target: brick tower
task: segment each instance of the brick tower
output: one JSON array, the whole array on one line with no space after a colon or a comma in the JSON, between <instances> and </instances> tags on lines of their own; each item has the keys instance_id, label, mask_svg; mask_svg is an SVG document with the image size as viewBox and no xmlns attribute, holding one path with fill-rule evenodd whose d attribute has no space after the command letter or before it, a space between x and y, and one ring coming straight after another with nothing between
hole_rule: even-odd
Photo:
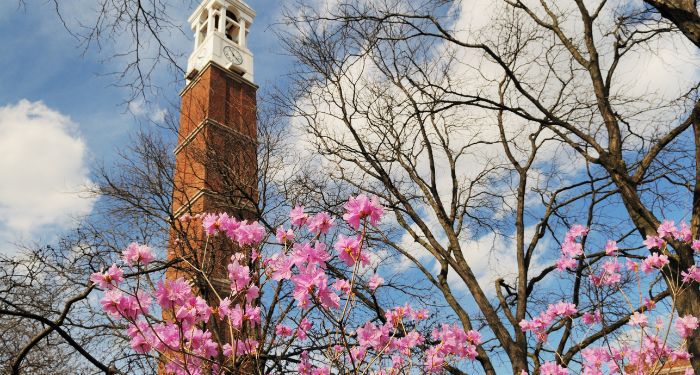
<instances>
[{"instance_id":1,"label":"brick tower","mask_svg":"<svg viewBox=\"0 0 700 375\"><path fill-rule=\"evenodd\" d=\"M253 82L253 57L246 45L247 31L255 15L254 11L241 0L205 0L195 10L189 19L195 38L194 50L189 59L186 76L187 84L181 94L180 125L176 150L176 169L174 174L173 215L177 219L186 214L193 215L205 212L224 212L239 218L253 219L257 193L256 128L256 86ZM188 225L176 223L169 250L171 254L197 256L200 241L204 238L199 225ZM229 252L221 259L215 259L214 276L219 278L230 256ZM184 250L193 254L181 254Z\"/></svg>"},{"instance_id":2,"label":"brick tower","mask_svg":"<svg viewBox=\"0 0 700 375\"><path fill-rule=\"evenodd\" d=\"M225 212L240 219L251 219L255 217L254 208L257 201L256 118L256 86L253 82L253 57L246 44L247 33L256 13L241 0L203 0L189 19L195 38L194 50L189 58L186 76L187 85L181 93L180 126L178 136L178 144L175 150L176 160L172 208L174 218L168 251L169 259L180 257L187 259L189 264L182 262L168 270L167 278L185 277L190 280L202 296L211 302L218 300L199 274L191 269L191 264L205 272L220 296L229 293L226 267L233 253L241 250L219 237L205 248L204 243L205 238L200 221L190 222L179 220L184 215ZM212 327L215 334L218 328Z\"/></svg>"}]
</instances>

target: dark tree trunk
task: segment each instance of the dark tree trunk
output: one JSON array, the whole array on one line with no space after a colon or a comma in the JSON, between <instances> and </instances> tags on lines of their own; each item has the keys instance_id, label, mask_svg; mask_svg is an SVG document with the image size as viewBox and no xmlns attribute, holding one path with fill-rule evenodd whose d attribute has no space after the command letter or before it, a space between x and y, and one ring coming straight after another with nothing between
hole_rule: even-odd
<instances>
[{"instance_id":1,"label":"dark tree trunk","mask_svg":"<svg viewBox=\"0 0 700 375\"><path fill-rule=\"evenodd\" d=\"M674 23L686 37L694 43L698 47L700 47L700 17L694 0L645 0L645 2L658 10L662 16Z\"/></svg>"}]
</instances>

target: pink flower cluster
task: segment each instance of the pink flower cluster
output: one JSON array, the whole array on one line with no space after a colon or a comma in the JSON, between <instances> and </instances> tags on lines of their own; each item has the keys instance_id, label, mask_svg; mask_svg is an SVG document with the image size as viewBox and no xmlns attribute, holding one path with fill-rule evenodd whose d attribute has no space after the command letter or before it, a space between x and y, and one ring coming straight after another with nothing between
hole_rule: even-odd
<instances>
[{"instance_id":1,"label":"pink flower cluster","mask_svg":"<svg viewBox=\"0 0 700 375\"><path fill-rule=\"evenodd\" d=\"M123 252L123 258L125 263L129 266L138 265L142 265L146 266L155 259L151 249L145 245L140 245L136 243L131 243Z\"/></svg>"},{"instance_id":2,"label":"pink flower cluster","mask_svg":"<svg viewBox=\"0 0 700 375\"><path fill-rule=\"evenodd\" d=\"M689 338L698 327L699 323L698 322L698 318L690 315L678 318L675 323L675 327L680 337L685 338Z\"/></svg>"},{"instance_id":3,"label":"pink flower cluster","mask_svg":"<svg viewBox=\"0 0 700 375\"><path fill-rule=\"evenodd\" d=\"M353 322L341 328L332 326L338 322L348 323L348 310L353 310L358 292L375 298L385 280L377 273L371 274L365 270L373 256L367 247L366 228L380 222L383 211L376 198L359 195L346 202L343 218L354 231L348 235L338 234L332 248L322 241L336 223L332 216L324 212L310 215L297 205L289 214L291 228L278 227L275 234L281 250L257 262L263 241L268 235L260 223L237 220L225 214L200 214L182 221L200 220L204 231L208 236L226 235L243 250L232 256L226 269L229 283L224 295L208 298L197 295L191 282L183 277L161 281L137 283L137 288L127 289L127 277L142 277L146 266L156 258L149 247L132 243L122 253L123 263L139 272L127 276L117 264L92 274L89 279L105 293L100 302L104 310L114 318L125 320L131 347L138 353L149 353L165 361L166 372L174 374L230 373L237 357L251 358L274 344L284 347L301 347L296 370L302 375L331 375L330 363L351 363L352 367L383 375L415 372L414 364L423 373L443 372L446 366L462 360L475 360L482 337L478 331L466 331L457 325L442 324L426 338L420 329L429 314L427 310L414 308L407 304L387 310L380 321ZM640 375L652 365L689 358L687 351L670 349L664 340L648 332L649 319L645 313L654 307L654 301L646 300L644 309L631 314L627 325L642 331L641 342L634 345L587 347L581 353L580 365L584 374L623 373L631 364ZM519 321L521 331L531 332L539 343L546 343L548 334L564 320L580 318L584 324L591 325L603 322L603 312L598 309L580 313L574 304L563 301L550 305L534 319ZM657 229L658 236L646 238L645 244L655 251L641 262L627 261L628 270L649 273L666 267L669 263L664 242L672 239L687 242L698 252L700 242L692 240L688 227L683 222L678 230L672 222L666 221ZM262 322L260 289L272 281L289 296L288 309L273 326L275 334L259 342L250 335L272 322ZM588 276L594 287L620 284L622 270L617 243L609 240L605 246L605 262ZM566 236L557 265L561 271L576 269L579 260L587 261L580 241L588 234L588 228L575 224ZM680 337L686 339L695 335L699 325L697 317L687 315L676 319L674 327ZM315 337L343 334L323 352L303 347ZM544 375L565 375L570 370L556 362L544 361L538 371ZM681 273L684 283L700 281L700 272L695 265ZM351 276L346 279L328 270L343 263ZM222 340L206 327L223 326L230 335ZM148 312L153 300L164 316L158 320ZM304 242L297 238L313 238Z\"/></svg>"},{"instance_id":4,"label":"pink flower cluster","mask_svg":"<svg viewBox=\"0 0 700 375\"><path fill-rule=\"evenodd\" d=\"M203 220L203 227L207 235L215 235L222 232L232 240L236 242L241 246L254 245L258 244L264 239L266 232L263 226L256 222L240 221L234 218L230 217L224 212L219 214L205 214Z\"/></svg>"},{"instance_id":5,"label":"pink flower cluster","mask_svg":"<svg viewBox=\"0 0 700 375\"><path fill-rule=\"evenodd\" d=\"M542 312L539 316L531 320L522 320L519 324L523 332L527 332L529 331L533 332L539 341L542 342L546 341L547 337L547 330L556 318L567 318L577 314L576 305L563 301L558 303L549 305L546 311Z\"/></svg>"},{"instance_id":6,"label":"pink flower cluster","mask_svg":"<svg viewBox=\"0 0 700 375\"><path fill-rule=\"evenodd\" d=\"M106 272L100 271L91 275L90 280L100 288L106 290L100 302L104 311L118 319L125 319L128 323L127 333L130 338L130 346L138 353L146 353L155 350L167 359L165 366L166 372L174 374L201 374L201 369L211 365L212 370L221 368L214 362L221 350L226 356L254 353L257 343L254 339L238 340L234 342L235 347L228 343L222 346L213 339L212 332L201 328L215 317L238 330L242 330L246 325L252 328L260 324L260 309L251 304L257 296L257 286L251 284L249 267L238 265L239 257L234 256L229 267L232 292L231 297L237 300L241 294L247 303L244 307L239 304L232 308L229 297L223 299L216 310L218 314L214 315L214 309L200 296L194 295L192 285L182 277L172 280L159 281L156 288L149 293L143 288L131 290L120 286L124 281L124 271L114 263ZM139 267L155 260L151 250L146 246L133 243L123 253L124 264L134 267ZM166 318L159 322L153 322L148 310L154 298ZM247 235L241 235L236 238L245 243L252 240ZM251 223L246 226L255 227ZM224 219L218 222L228 222Z\"/></svg>"},{"instance_id":7,"label":"pink flower cluster","mask_svg":"<svg viewBox=\"0 0 700 375\"><path fill-rule=\"evenodd\" d=\"M638 375L647 374L649 369L665 364L688 359L690 355L684 350L674 350L667 346L662 334L656 336L644 329L649 326L649 318L644 312L635 311L629 316L628 325L639 329L642 338L641 343L618 347L589 347L581 351L582 374L601 375L605 373L628 373ZM638 263L628 258L626 269L635 272L651 273L662 269L669 264L669 256L662 252L667 252L666 241L678 241L688 244L696 252L700 252L700 241L692 239L692 234L687 224L681 223L678 229L672 221L664 221L657 229L657 236L646 236L644 244L652 253ZM551 306L536 319L520 321L522 331L532 331L541 343L547 340L547 331L557 316L572 317L576 315L576 306L563 302ZM575 269L584 254L581 245L577 240L588 235L588 228L575 224L567 234L561 250L562 257L556 263L558 270ZM607 241L604 255L612 257L603 263L598 273L591 272L590 279L593 286L614 285L620 283L622 267L618 261L618 249L616 241ZM679 337L686 338L693 336L699 326L697 317L687 315L676 319L674 327ZM569 370L555 362L546 362L540 366L540 374L560 375L568 374ZM700 282L700 270L694 265L687 270L681 272L683 283ZM590 325L602 322L602 313L598 310L582 314L583 324ZM644 307L646 312L654 308L654 301L645 298ZM658 317L656 323L657 333L661 333L664 324L662 318ZM685 373L693 374L691 370Z\"/></svg>"},{"instance_id":8,"label":"pink flower cluster","mask_svg":"<svg viewBox=\"0 0 700 375\"><path fill-rule=\"evenodd\" d=\"M90 277L90 281L97 285L100 289L107 290L113 289L119 286L122 281L124 281L123 274L123 270L114 263L106 272L102 272L102 271L94 273Z\"/></svg>"},{"instance_id":9,"label":"pink flower cluster","mask_svg":"<svg viewBox=\"0 0 700 375\"><path fill-rule=\"evenodd\" d=\"M573 270L578 264L576 258L583 254L582 244L576 241L577 239L585 237L588 233L589 229L587 227L580 225L573 225L568 232L561 247L561 256L556 263L557 268L561 271L567 270Z\"/></svg>"},{"instance_id":10,"label":"pink flower cluster","mask_svg":"<svg viewBox=\"0 0 700 375\"><path fill-rule=\"evenodd\" d=\"M320 239L336 222L328 213L306 214L303 206L296 206L289 215L293 229L278 228L276 232L277 241L283 245L282 250L256 263L259 247L266 237L263 227L256 222L240 221L224 213L187 216L182 222L201 220L204 232L209 236L225 235L252 255L247 257L241 252L233 255L227 268L230 293L211 302L195 294L193 285L183 277L158 281L151 292L146 291L151 282L144 282L132 291L125 287L124 271L115 264L91 276L91 281L106 292L101 301L104 310L115 318L126 319L131 346L138 353L157 352L157 356L165 361L166 372L176 374L220 373L231 370L227 368L237 356L252 356L259 352L261 344L244 333L261 326L261 308L256 305L261 292L258 271L269 281L290 284L292 297L301 314L300 319L285 319L296 323L292 326L280 323L275 326L276 340L301 342L308 339L314 324L310 312L322 310L326 316L346 313L340 306L348 307L358 283L363 282L361 289L375 293L384 280L380 275L363 276L359 272L370 263L371 255L365 244L364 230L370 225L378 225L383 211L376 198L361 195L350 198L345 207L344 220L358 232L348 236L338 235L332 253ZM410 367L418 347L427 341L416 327L429 316L426 310L414 309L407 304L386 311L385 323L378 326L369 321L356 328L354 336L339 340L333 351L338 358L343 357L359 366L373 364L372 356L391 356L391 365L386 369L378 369L381 374ZM444 325L430 336L435 343L420 358L426 371L438 372L450 361L461 359L474 360L481 337L477 331L466 332L455 325ZM144 267L154 260L151 250L144 245L132 244L123 253L124 264L131 267ZM302 352L298 366L298 373L316 375L331 373L328 367L315 367L307 352ZM348 280L327 274L328 262L336 258L352 269L352 277ZM217 341L209 329L214 322L232 332L233 340ZM296 232L305 230L316 237L314 241L295 243ZM147 313L153 299L164 316L160 320ZM260 264L261 270L253 269L253 264Z\"/></svg>"},{"instance_id":11,"label":"pink flower cluster","mask_svg":"<svg viewBox=\"0 0 700 375\"><path fill-rule=\"evenodd\" d=\"M351 197L348 202L344 206L347 212L343 215L343 219L347 221L353 229L359 229L361 220L368 219L371 225L377 226L383 214L383 208L379 203L378 198L374 196L370 198L362 194L355 197Z\"/></svg>"},{"instance_id":12,"label":"pink flower cluster","mask_svg":"<svg viewBox=\"0 0 700 375\"><path fill-rule=\"evenodd\" d=\"M660 250L664 248L666 244L666 240L679 240L677 241L692 243L691 245L696 251L700 251L700 241L693 241L691 230L685 222L680 222L680 228L676 227L674 221L664 220L657 229L657 236L647 236L644 242L645 246L649 249L658 249Z\"/></svg>"},{"instance_id":13,"label":"pink flower cluster","mask_svg":"<svg viewBox=\"0 0 700 375\"><path fill-rule=\"evenodd\" d=\"M686 360L690 358L687 352L679 350L674 350L667 346L663 338L645 333L640 343L611 348L607 346L599 347L590 347L582 351L584 374L599 375L606 373L618 373L640 375L644 375L654 371L649 370L660 367L660 364L669 363L673 363L680 360ZM607 371L604 371L607 366Z\"/></svg>"},{"instance_id":14,"label":"pink flower cluster","mask_svg":"<svg viewBox=\"0 0 700 375\"><path fill-rule=\"evenodd\" d=\"M589 277L594 286L608 285L613 285L619 283L621 279L621 275L620 273L621 267L616 257L614 259L606 261L602 266L602 272L599 274L593 274Z\"/></svg>"},{"instance_id":15,"label":"pink flower cluster","mask_svg":"<svg viewBox=\"0 0 700 375\"><path fill-rule=\"evenodd\" d=\"M439 330L434 330L431 335L432 339L439 342L438 345L432 347L426 350L425 369L430 372L440 372L444 365L448 356L455 356L458 358L474 360L477 356L476 346L481 344L481 335L474 330L466 332L455 325L451 325L443 324Z\"/></svg>"}]
</instances>

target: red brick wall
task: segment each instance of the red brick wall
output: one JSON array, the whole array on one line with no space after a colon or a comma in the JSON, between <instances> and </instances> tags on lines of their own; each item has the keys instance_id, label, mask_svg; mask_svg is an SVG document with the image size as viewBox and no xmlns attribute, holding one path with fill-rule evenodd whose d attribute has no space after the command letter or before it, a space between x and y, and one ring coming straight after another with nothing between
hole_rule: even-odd
<instances>
[{"instance_id":1,"label":"red brick wall","mask_svg":"<svg viewBox=\"0 0 700 375\"><path fill-rule=\"evenodd\" d=\"M181 108L175 171L172 210L177 219L184 213L193 215L205 212L226 212L238 218L255 218L249 205L257 203L256 116L256 86L244 80L238 75L211 63L193 79L181 94ZM226 266L232 254L241 250L222 238L217 238L207 246L206 263L204 257L204 235L200 221L184 223L176 219L171 230L168 258L187 257L194 265L206 264L207 273L210 277L223 280L227 278ZM166 278L185 277L189 279L196 279L193 274L180 267L174 267L166 272ZM204 297L212 302L217 300L212 294Z\"/></svg>"}]
</instances>

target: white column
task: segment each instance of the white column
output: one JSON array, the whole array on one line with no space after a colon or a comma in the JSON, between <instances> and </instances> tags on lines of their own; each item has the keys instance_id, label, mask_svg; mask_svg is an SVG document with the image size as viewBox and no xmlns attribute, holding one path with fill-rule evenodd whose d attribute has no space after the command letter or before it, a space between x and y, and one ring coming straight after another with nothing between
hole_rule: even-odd
<instances>
[{"instance_id":1,"label":"white column","mask_svg":"<svg viewBox=\"0 0 700 375\"><path fill-rule=\"evenodd\" d=\"M219 22L218 29L222 34L225 33L226 29L225 30L226 24L226 8L222 5L219 11Z\"/></svg>"},{"instance_id":2,"label":"white column","mask_svg":"<svg viewBox=\"0 0 700 375\"><path fill-rule=\"evenodd\" d=\"M200 25L198 21L196 21L196 26L194 27L195 37L195 41L194 39L195 45L195 49L199 46L200 42Z\"/></svg>"},{"instance_id":3,"label":"white column","mask_svg":"<svg viewBox=\"0 0 700 375\"><path fill-rule=\"evenodd\" d=\"M213 13L214 11L213 7L210 6L208 9L208 16L207 23L208 21L207 32L207 36L214 32L216 26L214 24L214 17Z\"/></svg>"},{"instance_id":4,"label":"white column","mask_svg":"<svg viewBox=\"0 0 700 375\"><path fill-rule=\"evenodd\" d=\"M246 48L245 32L246 28L246 22L244 19L240 19L239 22L239 34L238 38L239 44L242 48Z\"/></svg>"}]
</instances>

